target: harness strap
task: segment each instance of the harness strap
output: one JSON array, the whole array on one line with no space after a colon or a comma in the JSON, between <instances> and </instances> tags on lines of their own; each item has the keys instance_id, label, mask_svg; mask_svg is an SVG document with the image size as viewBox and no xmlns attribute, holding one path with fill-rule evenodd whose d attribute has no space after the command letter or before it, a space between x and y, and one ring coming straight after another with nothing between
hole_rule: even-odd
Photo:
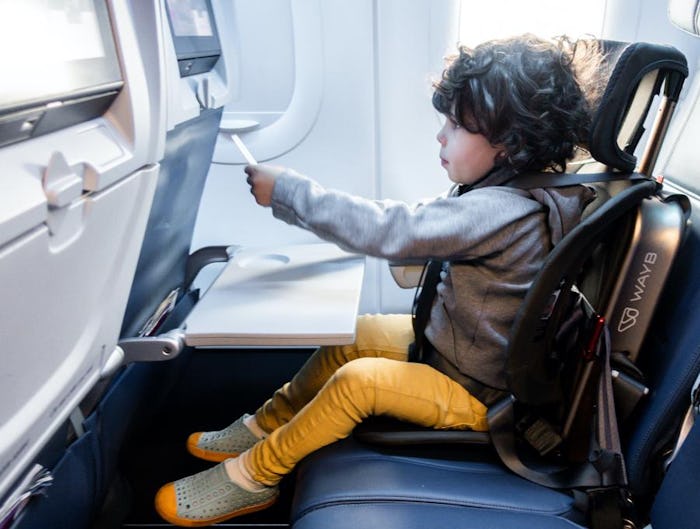
<instances>
[{"instance_id":1,"label":"harness strap","mask_svg":"<svg viewBox=\"0 0 700 529\"><path fill-rule=\"evenodd\" d=\"M600 488L622 489L627 483L623 459L620 450L619 433L616 424L611 378L603 373L609 370L609 341L606 332L598 342L596 358L591 361L600 364L601 375L599 380L598 399L598 409L596 421L596 436L599 449L590 450L595 457L578 465L562 468L531 468L522 460L518 453L514 427L515 422L514 397L510 396L490 407L488 413L489 432L494 446L500 458L509 469L524 478L544 486L555 488Z\"/></svg>"},{"instance_id":2,"label":"harness strap","mask_svg":"<svg viewBox=\"0 0 700 529\"><path fill-rule=\"evenodd\" d=\"M605 172L601 173L532 173L515 176L515 179L501 185L526 190L530 189L543 188L565 187L582 184L591 183L601 183L624 180L629 181L653 180L647 176L639 173L627 173Z\"/></svg>"},{"instance_id":3,"label":"harness strap","mask_svg":"<svg viewBox=\"0 0 700 529\"><path fill-rule=\"evenodd\" d=\"M409 361L418 362L422 362L426 341L424 332L428 322L432 305L437 293L437 286L441 279L440 275L443 263L436 260L429 260L424 268L423 275L420 288L416 290L413 306L412 315L412 324L414 332L414 342L409 348Z\"/></svg>"}]
</instances>

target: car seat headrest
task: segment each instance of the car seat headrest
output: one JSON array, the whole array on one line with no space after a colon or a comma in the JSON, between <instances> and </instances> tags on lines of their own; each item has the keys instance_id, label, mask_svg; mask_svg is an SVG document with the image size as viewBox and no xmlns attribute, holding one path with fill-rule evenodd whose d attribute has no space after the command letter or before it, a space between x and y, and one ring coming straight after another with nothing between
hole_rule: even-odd
<instances>
[{"instance_id":1,"label":"car seat headrest","mask_svg":"<svg viewBox=\"0 0 700 529\"><path fill-rule=\"evenodd\" d=\"M654 97L664 87L663 95L672 101L677 101L683 81L688 74L687 61L681 52L670 46L640 42L628 44L620 42L602 40L600 44L611 69L610 77L597 109L593 116L589 141L589 147L592 157L611 168L625 172L634 171L637 160L634 151L644 131L644 123Z\"/></svg>"}]
</instances>

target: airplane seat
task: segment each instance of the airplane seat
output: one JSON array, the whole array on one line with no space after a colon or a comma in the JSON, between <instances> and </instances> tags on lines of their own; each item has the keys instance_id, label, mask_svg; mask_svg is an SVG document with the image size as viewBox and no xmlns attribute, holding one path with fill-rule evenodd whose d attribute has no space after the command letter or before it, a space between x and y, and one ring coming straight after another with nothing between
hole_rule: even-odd
<instances>
[{"instance_id":1,"label":"airplane seat","mask_svg":"<svg viewBox=\"0 0 700 529\"><path fill-rule=\"evenodd\" d=\"M122 346L130 337L138 343L140 331L161 302L177 289L172 309L155 331L156 337L179 327L200 296L198 290L188 290L185 281L185 273L198 205L213 152L222 110L203 110L201 115L182 123L167 133L159 178L122 326ZM168 397L169 390L181 375L189 360L191 348L184 346L169 361L135 362L128 365L90 396L94 407L87 419L99 425L99 434L101 465L101 480L97 488L105 496L110 487L117 489L124 485L118 469L121 452L130 435L145 425ZM118 494L113 494L114 505L104 505L104 516L110 516L115 509L124 516L126 508Z\"/></svg>"},{"instance_id":2,"label":"airplane seat","mask_svg":"<svg viewBox=\"0 0 700 529\"><path fill-rule=\"evenodd\" d=\"M199 298L199 291L190 289L185 281L187 268L190 258L190 246L199 204L218 132L223 108L202 110L201 115L180 124L166 134L164 155L160 162L160 173L120 333L122 340L144 336L143 329L164 300L171 298L172 307L154 329L146 332L145 337L163 334L178 328ZM130 414L130 421L136 422L145 418L146 408L157 409L159 401L167 395L167 389L174 381L186 360L190 349L184 347L174 359L164 362L133 362L111 380L108 392L100 399L100 393L92 398L99 398L98 412L108 417L124 413L106 413L105 409L110 403L125 399L117 408L123 410L140 410ZM226 259L227 255L224 248L219 259ZM123 439L123 435L110 436L115 445L114 438ZM119 420L120 428L124 428L123 421Z\"/></svg>"},{"instance_id":3,"label":"airplane seat","mask_svg":"<svg viewBox=\"0 0 700 529\"><path fill-rule=\"evenodd\" d=\"M589 526L583 522L579 523L542 510L514 511L508 508L501 508L494 500L472 505L440 501L430 502L429 498L424 501L390 499L371 503L361 500L354 502L346 498L332 507L321 509L311 509L293 524L294 529L315 529L323 527L333 527L337 529L348 529L356 527L376 528L397 526L406 529L418 529L429 527L436 529L481 529L485 528L510 529L534 528L543 529L583 529ZM700 426L695 424L690 431L653 502L648 528L661 529L692 529L696 527L700 510L693 496L699 484L700 468ZM535 497L528 486L522 490L512 489L511 493L531 495L531 501L540 505L541 497ZM477 482L483 475L473 474L462 482L455 480L454 486L463 486L464 481ZM397 475L397 479L421 479L422 475L409 474L408 469L406 473ZM377 460L384 459L380 454L374 454ZM352 465L357 461L350 460L345 463ZM487 481L483 487L491 486L491 482ZM396 471L395 466L386 470Z\"/></svg>"},{"instance_id":4,"label":"airplane seat","mask_svg":"<svg viewBox=\"0 0 700 529\"><path fill-rule=\"evenodd\" d=\"M217 22L217 15L234 15L232 3L205 0L192 3L173 0L156 0L161 11L162 51L151 55L164 56L165 92L167 123L160 173L122 325L120 346L133 361L93 393L88 407L93 410L88 419L99 425L100 481L98 488L105 499L97 521L106 528L130 518L138 518L138 523L154 514L150 481L158 471L149 472L153 458L142 450L144 444L157 444L156 450L166 453L177 444L179 456L186 438L178 433L190 421L212 412L195 407L202 394L182 396L179 390L201 384L208 390L216 377L206 372L207 359L216 356L216 369L224 374L230 362L236 364L241 355L195 353L191 345L220 346L216 341L197 343L192 318L216 293L216 282L210 287L206 298L201 299L193 281L198 271L209 263L229 260L229 248L221 246L203 248L189 254L200 201L220 129L223 107L234 91L231 74L239 71L223 48L218 61L211 66L193 64L190 29L208 27L225 39L226 24ZM315 263L306 268L305 263L326 255L321 282L330 284L334 274L327 274L329 268L343 272L341 282L347 281L358 294L362 268L341 255L338 250L323 252L306 248L291 254L289 281L300 292L305 274L314 275ZM229 306L246 307L246 300L226 292L224 304L216 304L214 314L207 320L227 319L224 309ZM284 356L267 374L273 379L276 370L296 369L303 350ZM182 18L166 18L180 8L179 17L186 17L196 11L198 19L185 28L185 37L179 38L178 32L183 26ZM256 271L255 259L249 259L245 267L234 270L239 278ZM170 471L192 463L179 457L176 468L165 455L162 460ZM251 124L229 119L225 131L232 132L242 125L248 129ZM353 333L355 317L351 321L343 316L339 321ZM139 26L140 33L153 32L153 27L145 23ZM229 390L235 383L240 374L232 374L227 381ZM209 23L202 21L202 6L208 7ZM133 11L142 11L142 0L133 0ZM347 301L343 313L355 310L356 304ZM225 400L219 395L216 405L223 408ZM205 42L204 54L211 51L211 42ZM262 260L262 271L268 272L267 262ZM168 421L170 413L180 416L175 420ZM207 53L201 60L211 61Z\"/></svg>"},{"instance_id":5,"label":"airplane seat","mask_svg":"<svg viewBox=\"0 0 700 529\"><path fill-rule=\"evenodd\" d=\"M149 2L133 2L118 8L133 26L129 51L135 63L144 65L143 77L150 83L143 96L161 112L150 117L154 125L148 138L153 163L158 169L151 181L150 195L134 195L128 202L143 209L138 240L122 239L133 244L124 268L130 272L127 282L119 281L121 307L114 313L118 321L115 336L118 353L100 379L93 383L59 434L64 441L53 444L41 457L51 460L53 483L42 496L31 501L12 527L16 529L48 526L77 528L94 526L117 527L128 511L128 488L118 471L120 453L126 439L137 426L144 423L163 398L185 363L189 352L177 329L198 297L198 292L188 289L198 268L210 262L227 258L225 247L199 251L192 260L189 251L200 199L211 160L224 104L228 98L227 67L212 50L212 37L179 37L164 0ZM113 209L107 221L119 226L128 210ZM154 321L148 321L167 298L167 310ZM67 436L76 440L66 449L61 448ZM215 28L212 7L208 4L211 27ZM104 241L118 250L115 239ZM184 53L177 46L184 43L187 49Z\"/></svg>"},{"instance_id":6,"label":"airplane seat","mask_svg":"<svg viewBox=\"0 0 700 529\"><path fill-rule=\"evenodd\" d=\"M219 130L223 106L215 109L203 109L200 115L176 126L167 132L164 155L160 162L161 168L156 192L150 212L146 231L121 330L121 337L139 336L141 329L163 300L175 289L180 289L176 303L186 296L185 276L198 208ZM162 325L156 331L164 332Z\"/></svg>"},{"instance_id":7,"label":"airplane seat","mask_svg":"<svg viewBox=\"0 0 700 529\"><path fill-rule=\"evenodd\" d=\"M695 526L700 516L700 505L689 496L689 491L696 490L699 483L700 471L700 427L696 423L692 427L676 455L674 462L670 466L657 494L650 515L650 520L653 527L662 529L669 528L685 529Z\"/></svg>"},{"instance_id":8,"label":"airplane seat","mask_svg":"<svg viewBox=\"0 0 700 529\"><path fill-rule=\"evenodd\" d=\"M163 334L179 327L199 298L199 291L188 289L190 280L186 282L186 272L190 254L190 245L199 203L217 135L222 112L220 109L203 109L200 115L176 126L166 134L164 155L160 161L160 173L120 333L122 339L139 337L161 302L171 296L172 308L165 318L149 334ZM109 483L114 479L120 451L125 440L131 432L139 428L159 406L188 360L191 350L185 346L174 359L166 362L134 362L127 366L90 395L92 403L86 404L101 425L102 453L105 463L103 474Z\"/></svg>"},{"instance_id":9,"label":"airplane seat","mask_svg":"<svg viewBox=\"0 0 700 529\"><path fill-rule=\"evenodd\" d=\"M5 174L0 209L0 268L4 282L0 334L3 338L3 365L0 369L0 432L0 526L9 527L85 527L99 504L100 449L98 425L84 419L80 406L91 390L120 366L124 352L118 347L119 331L158 175L159 139L164 119L162 103L150 95L159 89L159 78L146 75L131 14L123 2L93 0L86 2L27 2L11 12L17 34L3 32L4 49L13 50L15 37L41 32L46 38L39 43L79 39L80 48L60 47L52 54L40 46L23 49L25 62L12 60L0 93L0 158Z\"/></svg>"},{"instance_id":10,"label":"airplane seat","mask_svg":"<svg viewBox=\"0 0 700 529\"><path fill-rule=\"evenodd\" d=\"M372 446L348 440L320 451L307 459L299 470L293 509L293 526L305 528L328 526L344 527L344 522L335 523L352 510L359 510L368 527L419 526L417 520L438 519L445 514L461 527L473 517L475 526L482 526L493 518L504 527L522 527L523 516L512 516L515 512L536 518L535 526L576 527L586 523L573 495L563 487L543 487L507 471L501 464L482 459L482 449L462 448L455 462L444 449L455 432L435 433L433 448L423 447L413 457L407 435L403 431L400 440ZM658 367L648 381L652 397L642 401L635 411L635 427L626 444L635 454L627 459L632 491L638 494L646 486L634 472L648 467L652 458L658 457L658 431L653 430L649 421L659 421L658 406L665 408L670 417L679 416L683 404L678 394L689 394L688 380L678 382L678 373L697 374L700 358L696 347L675 341L657 349L650 339L644 346L643 356L638 349L630 351L633 359L652 357L667 368ZM603 100L591 139L592 152L605 164L627 175L634 168L635 158L619 141L633 91L654 67L647 68L637 59L650 57L643 52L620 66L637 73L623 77L630 85L610 84L605 94L613 96ZM582 262L593 232L603 236L614 228L618 220L628 217L635 223L640 215L638 206L645 201L665 203L667 197L645 198L656 196L656 184L652 179L627 187L588 218L556 247L572 254L583 251ZM674 69L682 73L686 63L676 50L638 43L639 49L652 49L649 65L654 63L659 52L671 60L669 69L662 67L660 76L654 80L652 93L657 92L663 76L672 78L665 85L670 99L677 98L680 88L676 82ZM671 232L662 223L661 234L674 233L669 249L672 262L687 220L686 199L674 198L676 205L670 207ZM613 302L625 296L624 287L607 284L607 320L616 324L620 317ZM540 311L535 310L531 314L521 311L512 342L530 334ZM641 165L650 174L664 134L657 127ZM682 285L695 284L694 278L684 278L674 269L663 299L680 295ZM653 329L662 328L668 318L679 317L693 305L684 301L665 312L659 312ZM639 273L629 265L653 251L633 243L634 256L623 259L622 275ZM697 344L697 331L686 328L679 331L683 339ZM529 387L526 383L515 390L537 397L540 388ZM545 268L560 266L556 256L563 253L554 249ZM612 208L616 208L615 220L595 226ZM533 287L534 292L546 282L541 274ZM605 141L614 145L596 150L596 143ZM629 243L630 230L619 229ZM622 341L613 333L613 349ZM632 202L619 209L619 202L629 198ZM635 443L643 443L645 450L634 449ZM522 362L511 362L512 368L517 370ZM683 248L683 256L695 249ZM518 357L514 347L510 357ZM649 498L639 495L643 503Z\"/></svg>"},{"instance_id":11,"label":"airplane seat","mask_svg":"<svg viewBox=\"0 0 700 529\"><path fill-rule=\"evenodd\" d=\"M129 487L119 469L121 454L132 433L143 427L166 400L169 392L189 362L191 348L185 345L180 326L199 299L199 291L190 286L199 269L210 263L229 259L225 247L211 247L189 254L199 206L218 135L223 110L229 91L227 72L232 69L220 49L213 60L209 36L200 58L193 58L192 37L180 37L177 25L172 23L173 9L187 8L186 4L164 0L154 2L154 9L160 10L160 19L137 21L139 33L154 32L153 23L160 24L158 31L163 35L158 48L166 58L161 67L164 72L164 93L160 94L166 101L167 123L158 179L121 328L119 344L132 361L95 390L86 404L89 420L99 425L100 479L97 488L105 502L96 518L112 528L115 518L125 518L129 508L123 489ZM216 12L211 4L206 2L210 26L217 36ZM160 352L171 346L166 355Z\"/></svg>"},{"instance_id":12,"label":"airplane seat","mask_svg":"<svg viewBox=\"0 0 700 529\"><path fill-rule=\"evenodd\" d=\"M534 527L579 529L589 526L575 507L576 499L570 492L544 487L525 480L505 469L492 452L483 447L457 445L409 446L396 444L392 446L364 443L350 438L327 447L308 457L299 467L292 513L293 529L368 527L372 528L403 527L496 527L503 529ZM694 439L687 439L682 450L696 453L690 461L679 458L671 464L667 483L664 477L664 464L677 435L680 422L691 401L691 388L700 371L700 331L688 318L700 301L700 281L693 265L700 256L700 200L692 196L693 211L687 239L681 248L660 300L650 332L639 358L651 391L635 410L635 430L623 440L630 488L640 513L651 518L654 529L690 529L696 526L694 487L686 485L696 479L700 461L697 455L697 425ZM684 473L683 481L677 481L673 473Z\"/></svg>"}]
</instances>

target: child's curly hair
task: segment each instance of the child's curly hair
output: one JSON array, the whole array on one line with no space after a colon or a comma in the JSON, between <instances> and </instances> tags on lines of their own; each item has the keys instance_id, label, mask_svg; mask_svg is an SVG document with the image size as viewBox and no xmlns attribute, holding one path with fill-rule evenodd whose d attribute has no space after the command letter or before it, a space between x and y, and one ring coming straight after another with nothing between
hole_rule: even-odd
<instances>
[{"instance_id":1,"label":"child's curly hair","mask_svg":"<svg viewBox=\"0 0 700 529\"><path fill-rule=\"evenodd\" d=\"M549 41L527 34L507 39L488 41L472 49L461 46L438 82L434 84L433 105L440 112L450 117L470 132L483 134L492 145L503 145L504 151L496 160L497 166L512 168L516 172L550 170L563 172L576 147L586 145L591 121L591 108L596 104L601 92L600 79L601 54L593 41L579 41L572 43L564 37Z\"/></svg>"}]
</instances>

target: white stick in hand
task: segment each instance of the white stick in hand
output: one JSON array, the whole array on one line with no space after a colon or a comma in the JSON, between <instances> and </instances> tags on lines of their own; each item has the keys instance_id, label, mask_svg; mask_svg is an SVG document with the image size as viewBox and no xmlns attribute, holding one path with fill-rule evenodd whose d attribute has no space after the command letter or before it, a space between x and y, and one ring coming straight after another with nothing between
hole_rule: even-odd
<instances>
[{"instance_id":1,"label":"white stick in hand","mask_svg":"<svg viewBox=\"0 0 700 529\"><path fill-rule=\"evenodd\" d=\"M243 156L246 160L248 164L256 166L257 162L251 153L237 134L232 134L231 137L237 147Z\"/></svg>"}]
</instances>

